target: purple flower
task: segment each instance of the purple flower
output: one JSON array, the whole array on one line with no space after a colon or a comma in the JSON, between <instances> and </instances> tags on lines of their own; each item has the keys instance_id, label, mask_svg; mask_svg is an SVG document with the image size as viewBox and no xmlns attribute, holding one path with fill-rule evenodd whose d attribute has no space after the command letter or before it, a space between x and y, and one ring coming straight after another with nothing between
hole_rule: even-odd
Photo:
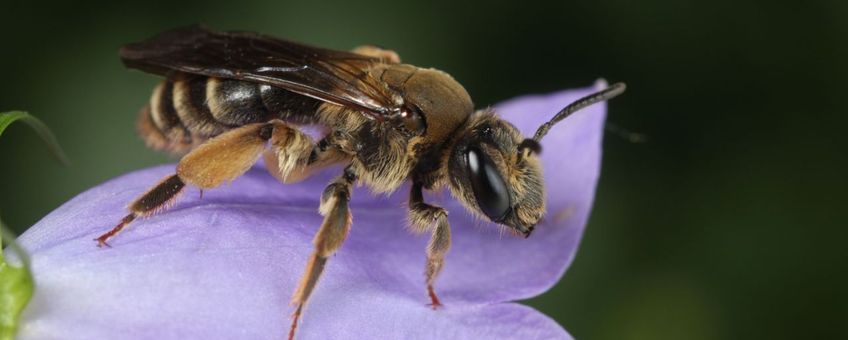
<instances>
[{"instance_id":1,"label":"purple flower","mask_svg":"<svg viewBox=\"0 0 848 340\"><path fill-rule=\"evenodd\" d=\"M114 248L97 248L92 239L110 228L126 214L125 205L174 169L173 164L132 172L88 190L55 210L21 236L19 242L30 252L36 287L33 299L22 315L19 339L280 339L287 335L292 308L288 303L312 248L311 241L322 219L317 212L319 195L330 178L341 170L332 168L300 184L282 185L257 166L229 185L205 192L202 200L197 189L189 189L169 211L136 221L110 243ZM548 212L529 239L503 234L500 228L475 218L445 192L429 195L428 200L447 208L453 232L453 244L436 288L445 307L434 311L428 307L423 275L427 235L414 235L406 230L406 187L389 196L375 196L358 187L352 194L353 227L347 241L331 260L305 310L298 331L298 339L356 339L571 338L555 321L529 307L510 302L540 295L558 281L574 256L591 209L599 168L605 105L599 104L577 113L552 129L543 142L542 160L547 190ZM511 100L497 106L498 112L528 136L562 107L594 90L590 88Z\"/></svg>"}]
</instances>

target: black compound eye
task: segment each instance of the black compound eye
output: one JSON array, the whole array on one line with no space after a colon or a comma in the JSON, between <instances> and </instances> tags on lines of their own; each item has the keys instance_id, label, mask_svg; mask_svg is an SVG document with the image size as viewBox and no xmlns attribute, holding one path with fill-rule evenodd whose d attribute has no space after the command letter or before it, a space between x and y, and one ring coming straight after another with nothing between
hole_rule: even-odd
<instances>
[{"instance_id":1,"label":"black compound eye","mask_svg":"<svg viewBox=\"0 0 848 340\"><path fill-rule=\"evenodd\" d=\"M470 148L467 152L466 159L472 188L479 206L483 212L493 221L498 222L504 218L510 207L510 202L508 190L497 168L489 158L477 148Z\"/></svg>"}]
</instances>

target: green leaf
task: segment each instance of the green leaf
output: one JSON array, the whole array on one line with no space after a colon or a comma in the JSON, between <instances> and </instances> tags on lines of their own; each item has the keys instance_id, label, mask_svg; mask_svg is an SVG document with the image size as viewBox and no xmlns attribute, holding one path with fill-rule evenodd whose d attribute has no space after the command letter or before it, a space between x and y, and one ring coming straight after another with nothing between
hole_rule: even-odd
<instances>
[{"instance_id":1,"label":"green leaf","mask_svg":"<svg viewBox=\"0 0 848 340\"><path fill-rule=\"evenodd\" d=\"M12 340L17 330L19 319L21 313L32 297L34 289L34 281L30 269L28 258L25 252L12 241L9 248L16 252L22 263L23 267L16 267L6 263L2 246L3 237L11 241L12 236L0 220L0 340ZM68 160L51 131L41 121L25 112L19 111L0 113L0 136L10 124L19 120L27 124L34 129L39 136L45 141L52 152L60 162L66 165L69 164Z\"/></svg>"},{"instance_id":2,"label":"green leaf","mask_svg":"<svg viewBox=\"0 0 848 340\"><path fill-rule=\"evenodd\" d=\"M26 112L20 111L9 111L11 112L0 113L0 136L2 136L3 131L12 123L19 120L27 124L36 131L37 134L44 140L48 147L61 163L65 165L70 163L59 145L55 137L47 126L39 120Z\"/></svg>"},{"instance_id":3,"label":"green leaf","mask_svg":"<svg viewBox=\"0 0 848 340\"><path fill-rule=\"evenodd\" d=\"M18 321L20 314L31 298L34 290L34 281L29 268L29 262L28 258L21 248L17 246L14 242L10 242L10 248L16 252L23 263L23 267L15 267L6 263L3 256L2 245L2 238L4 235L7 239L11 239L11 235L0 220L0 256L0 340L12 340L17 329Z\"/></svg>"}]
</instances>

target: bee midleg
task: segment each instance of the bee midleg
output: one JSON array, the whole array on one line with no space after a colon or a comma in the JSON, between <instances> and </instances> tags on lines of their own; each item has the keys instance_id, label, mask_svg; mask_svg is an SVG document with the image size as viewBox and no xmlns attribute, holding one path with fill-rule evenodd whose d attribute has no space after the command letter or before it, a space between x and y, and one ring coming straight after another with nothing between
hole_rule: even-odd
<instances>
[{"instance_id":1,"label":"bee midleg","mask_svg":"<svg viewBox=\"0 0 848 340\"><path fill-rule=\"evenodd\" d=\"M166 208L184 188L186 184L205 189L216 187L225 181L231 181L245 173L256 161L275 131L281 129L288 129L287 125L279 120L266 123L259 123L246 125L226 132L205 142L184 156L180 161L176 170L176 174L170 175L129 205L130 213L122 219L120 223L112 229L95 239L99 246L107 245L106 241L119 232L128 224L138 217L151 215Z\"/></svg>"},{"instance_id":2,"label":"bee midleg","mask_svg":"<svg viewBox=\"0 0 848 340\"><path fill-rule=\"evenodd\" d=\"M421 183L413 183L411 190L409 202L409 217L411 226L415 232L423 232L429 230L432 234L426 250L427 258L425 273L426 279L427 292L431 300L430 304L434 309L440 307L441 303L438 298L433 287L434 282L441 271L445 261L445 257L450 247L451 241L451 232L446 210L442 208L425 203L423 198L422 187Z\"/></svg>"},{"instance_id":3,"label":"bee midleg","mask_svg":"<svg viewBox=\"0 0 848 340\"><path fill-rule=\"evenodd\" d=\"M326 187L322 194L319 211L325 217L313 241L314 250L308 261L304 274L292 298L292 303L296 308L294 313L289 335L289 339L293 339L300 315L323 270L327 260L341 245L350 230L352 219L349 209L350 192L353 184L357 177L350 166L345 169L344 174L338 177Z\"/></svg>"},{"instance_id":4,"label":"bee midleg","mask_svg":"<svg viewBox=\"0 0 848 340\"><path fill-rule=\"evenodd\" d=\"M271 174L283 183L295 183L309 177L315 170L350 159L350 157L329 146L326 138L317 143L308 135L294 127L287 130L276 130L271 140L271 146L264 154L266 167Z\"/></svg>"}]
</instances>

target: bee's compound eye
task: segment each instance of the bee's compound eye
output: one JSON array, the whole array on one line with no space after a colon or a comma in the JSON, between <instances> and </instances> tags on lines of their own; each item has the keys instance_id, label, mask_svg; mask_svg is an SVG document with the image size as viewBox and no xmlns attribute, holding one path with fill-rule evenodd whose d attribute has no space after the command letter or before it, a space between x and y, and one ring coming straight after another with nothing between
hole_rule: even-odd
<instances>
[{"instance_id":1,"label":"bee's compound eye","mask_svg":"<svg viewBox=\"0 0 848 340\"><path fill-rule=\"evenodd\" d=\"M502 220L510 208L510 202L508 190L497 168L485 153L476 148L471 148L467 151L466 158L472 189L476 198L477 202L483 213L487 215L492 221L498 222Z\"/></svg>"}]
</instances>

